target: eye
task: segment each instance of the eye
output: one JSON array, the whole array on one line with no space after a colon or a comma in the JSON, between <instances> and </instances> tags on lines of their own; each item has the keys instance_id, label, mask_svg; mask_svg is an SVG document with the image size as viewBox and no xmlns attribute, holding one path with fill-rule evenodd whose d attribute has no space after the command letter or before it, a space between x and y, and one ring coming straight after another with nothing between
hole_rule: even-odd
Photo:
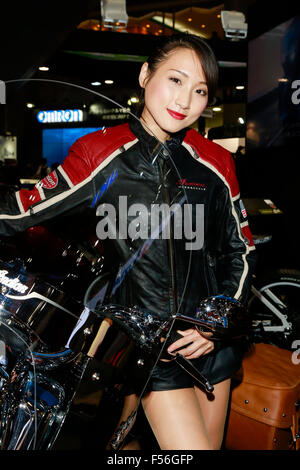
<instances>
[{"instance_id":1,"label":"eye","mask_svg":"<svg viewBox=\"0 0 300 470\"><path fill-rule=\"evenodd\" d=\"M182 83L181 82L181 80L179 78L175 77L170 77L169 79L175 83L178 84Z\"/></svg>"},{"instance_id":2,"label":"eye","mask_svg":"<svg viewBox=\"0 0 300 470\"><path fill-rule=\"evenodd\" d=\"M207 91L203 89L198 89L197 88L196 93L201 95L203 96L207 96Z\"/></svg>"}]
</instances>

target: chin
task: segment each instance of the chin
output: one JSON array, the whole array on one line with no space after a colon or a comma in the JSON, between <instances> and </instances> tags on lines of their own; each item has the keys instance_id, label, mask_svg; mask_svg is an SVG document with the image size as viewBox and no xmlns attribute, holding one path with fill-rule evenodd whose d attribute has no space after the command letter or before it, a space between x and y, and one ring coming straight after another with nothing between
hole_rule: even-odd
<instances>
[{"instance_id":1,"label":"chin","mask_svg":"<svg viewBox=\"0 0 300 470\"><path fill-rule=\"evenodd\" d=\"M172 123L167 126L166 125L162 127L167 133L171 133L172 134L177 132L188 126L190 124L188 124L184 121L180 121L178 122Z\"/></svg>"},{"instance_id":2,"label":"chin","mask_svg":"<svg viewBox=\"0 0 300 470\"><path fill-rule=\"evenodd\" d=\"M170 133L175 133L180 131L189 125L190 124L182 123L181 124L176 126L172 126L172 129L169 130Z\"/></svg>"}]
</instances>

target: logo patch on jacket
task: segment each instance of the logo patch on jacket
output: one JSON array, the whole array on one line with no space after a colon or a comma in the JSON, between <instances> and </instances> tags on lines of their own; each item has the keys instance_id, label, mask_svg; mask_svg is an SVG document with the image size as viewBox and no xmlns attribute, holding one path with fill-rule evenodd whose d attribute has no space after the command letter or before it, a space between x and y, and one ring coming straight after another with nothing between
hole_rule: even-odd
<instances>
[{"instance_id":1,"label":"logo patch on jacket","mask_svg":"<svg viewBox=\"0 0 300 470\"><path fill-rule=\"evenodd\" d=\"M58 178L56 172L57 171L53 171L42 180L41 180L40 184L42 188L49 189L53 189L57 186L58 182Z\"/></svg>"},{"instance_id":2,"label":"logo patch on jacket","mask_svg":"<svg viewBox=\"0 0 300 470\"><path fill-rule=\"evenodd\" d=\"M244 218L247 218L247 213L244 205L242 201L241 199L240 202L239 200L241 212Z\"/></svg>"},{"instance_id":3,"label":"logo patch on jacket","mask_svg":"<svg viewBox=\"0 0 300 470\"><path fill-rule=\"evenodd\" d=\"M188 181L185 179L181 179L176 182L177 186L181 188L199 190L206 190L206 185L205 183L193 182Z\"/></svg>"}]
</instances>

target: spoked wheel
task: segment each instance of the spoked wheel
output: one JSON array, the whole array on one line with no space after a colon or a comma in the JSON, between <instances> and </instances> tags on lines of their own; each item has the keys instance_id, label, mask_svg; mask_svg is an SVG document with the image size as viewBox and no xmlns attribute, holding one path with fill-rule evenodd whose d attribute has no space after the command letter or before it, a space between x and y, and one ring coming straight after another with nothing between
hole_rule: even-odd
<instances>
[{"instance_id":1,"label":"spoked wheel","mask_svg":"<svg viewBox=\"0 0 300 470\"><path fill-rule=\"evenodd\" d=\"M296 270L277 270L268 273L265 275L255 279L251 289L252 293L249 300L248 307L252 317L252 324L254 332L254 341L272 344L285 349L294 349L293 342L300 338L300 271Z\"/></svg>"}]
</instances>

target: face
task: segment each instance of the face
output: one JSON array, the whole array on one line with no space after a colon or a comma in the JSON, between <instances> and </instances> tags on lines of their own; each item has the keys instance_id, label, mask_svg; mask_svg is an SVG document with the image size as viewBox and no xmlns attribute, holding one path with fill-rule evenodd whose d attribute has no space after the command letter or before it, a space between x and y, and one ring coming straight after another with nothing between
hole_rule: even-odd
<instances>
[{"instance_id":1,"label":"face","mask_svg":"<svg viewBox=\"0 0 300 470\"><path fill-rule=\"evenodd\" d=\"M171 52L168 56L158 67L154 73L150 75L147 63L144 63L141 69L139 80L142 87L145 88L145 105L141 116L142 120L154 135L162 142L171 134L191 125L197 120L207 105L208 97L208 90L206 80L201 63L196 53L192 50L184 48L178 48Z\"/></svg>"}]
</instances>

